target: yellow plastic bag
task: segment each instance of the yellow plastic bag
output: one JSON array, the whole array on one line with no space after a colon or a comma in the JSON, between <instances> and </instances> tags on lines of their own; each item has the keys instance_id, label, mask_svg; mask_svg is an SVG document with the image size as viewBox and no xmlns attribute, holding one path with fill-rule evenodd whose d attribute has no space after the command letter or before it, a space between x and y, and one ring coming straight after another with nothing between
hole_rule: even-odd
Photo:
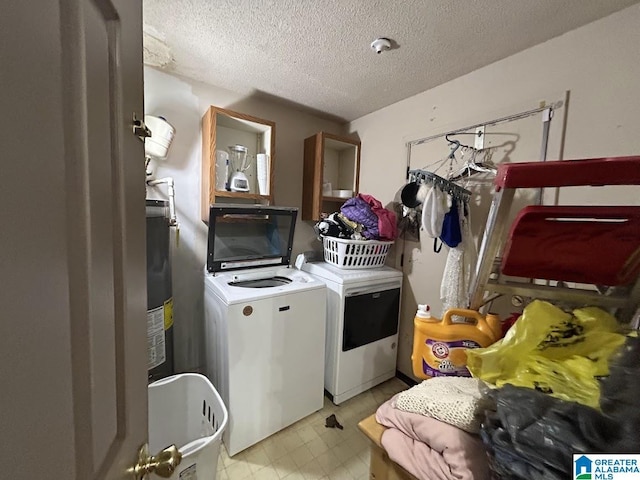
<instances>
[{"instance_id":1,"label":"yellow plastic bag","mask_svg":"<svg viewBox=\"0 0 640 480\"><path fill-rule=\"evenodd\" d=\"M609 375L608 362L611 355L625 342L625 336L619 333L619 327L614 317L599 308L590 307L574 310L572 316L547 302L534 301L525 308L522 315L503 339L487 348L467 349L467 366L473 376L498 387L508 384L537 389L561 399L578 402L595 408L599 406L600 388L596 377Z\"/></svg>"}]
</instances>

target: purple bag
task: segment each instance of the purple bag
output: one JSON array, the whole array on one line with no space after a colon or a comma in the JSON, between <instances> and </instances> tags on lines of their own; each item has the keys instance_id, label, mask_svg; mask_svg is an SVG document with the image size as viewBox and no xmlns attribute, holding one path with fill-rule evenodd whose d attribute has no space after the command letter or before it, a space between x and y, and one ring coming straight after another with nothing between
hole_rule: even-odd
<instances>
[{"instance_id":1,"label":"purple bag","mask_svg":"<svg viewBox=\"0 0 640 480\"><path fill-rule=\"evenodd\" d=\"M357 196L346 201L339 210L350 220L363 225L364 229L362 233L365 238L370 239L379 239L378 217L372 210L368 203Z\"/></svg>"}]
</instances>

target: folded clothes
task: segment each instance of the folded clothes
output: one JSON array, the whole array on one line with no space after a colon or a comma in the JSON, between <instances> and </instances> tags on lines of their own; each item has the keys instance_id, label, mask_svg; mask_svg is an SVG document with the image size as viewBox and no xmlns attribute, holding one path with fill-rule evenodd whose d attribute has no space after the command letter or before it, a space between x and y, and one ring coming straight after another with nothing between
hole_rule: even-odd
<instances>
[{"instance_id":1,"label":"folded clothes","mask_svg":"<svg viewBox=\"0 0 640 480\"><path fill-rule=\"evenodd\" d=\"M376 413L376 421L389 429L383 433L381 442L389 457L413 475L422 480L484 480L489 478L489 471L484 447L479 437L469 434L458 428L430 417L401 411L396 408L397 395L379 407Z\"/></svg>"},{"instance_id":2,"label":"folded clothes","mask_svg":"<svg viewBox=\"0 0 640 480\"><path fill-rule=\"evenodd\" d=\"M364 227L360 224L350 220L342 213L337 213L337 219L353 231L351 238L358 240L363 239L362 234Z\"/></svg>"},{"instance_id":3,"label":"folded clothes","mask_svg":"<svg viewBox=\"0 0 640 480\"><path fill-rule=\"evenodd\" d=\"M397 221L395 213L383 207L380 201L372 196L361 193L360 197L368 203L372 211L378 218L378 222L379 238L382 240L395 240L397 237Z\"/></svg>"},{"instance_id":4,"label":"folded clothes","mask_svg":"<svg viewBox=\"0 0 640 480\"><path fill-rule=\"evenodd\" d=\"M336 212L331 214L326 218L317 222L314 228L315 231L318 236L325 236L348 239L360 240L364 239L361 232L365 228L361 225L351 221L339 212Z\"/></svg>"},{"instance_id":5,"label":"folded clothes","mask_svg":"<svg viewBox=\"0 0 640 480\"><path fill-rule=\"evenodd\" d=\"M370 239L379 239L378 218L372 210L368 203L362 199L360 194L348 200L341 206L340 211L344 215L350 220L363 225L364 229L362 233L365 238Z\"/></svg>"},{"instance_id":6,"label":"folded clothes","mask_svg":"<svg viewBox=\"0 0 640 480\"><path fill-rule=\"evenodd\" d=\"M396 408L403 411L428 416L464 430L471 433L479 433L481 420L484 415L484 411L492 402L483 395L482 381L474 378L460 377L437 377L424 381L409 389L400 393L397 398Z\"/></svg>"},{"instance_id":7,"label":"folded clothes","mask_svg":"<svg viewBox=\"0 0 640 480\"><path fill-rule=\"evenodd\" d=\"M345 215L348 219L363 225L364 229L362 233L365 238L377 240L394 240L397 236L397 223L395 213L384 208L380 202L372 196L364 194L359 194L356 196L346 201L341 208L341 213Z\"/></svg>"},{"instance_id":8,"label":"folded clothes","mask_svg":"<svg viewBox=\"0 0 640 480\"><path fill-rule=\"evenodd\" d=\"M314 229L318 236L327 236L341 238L350 238L353 231L346 225L337 218L337 214L333 213L315 224Z\"/></svg>"}]
</instances>

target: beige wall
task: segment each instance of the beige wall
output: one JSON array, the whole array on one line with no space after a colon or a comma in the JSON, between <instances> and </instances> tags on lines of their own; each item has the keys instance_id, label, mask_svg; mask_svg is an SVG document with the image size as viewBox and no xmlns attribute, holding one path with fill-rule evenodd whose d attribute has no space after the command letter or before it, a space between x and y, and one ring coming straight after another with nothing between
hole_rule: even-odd
<instances>
[{"instance_id":1,"label":"beige wall","mask_svg":"<svg viewBox=\"0 0 640 480\"><path fill-rule=\"evenodd\" d=\"M570 91L570 101L567 111L567 123L563 155L564 159L640 154L640 12L639 4L540 45L351 122L348 130L358 135L362 141L361 190L372 194L387 205L404 182L406 162L406 141L419 138L535 107L539 100L559 97L566 90ZM404 304L400 332L399 369L406 374L412 373L409 360L413 327L411 321L416 307ZM588 202L602 199L640 203L640 198L629 189L614 194L599 188L597 196L592 192L574 192L560 199L566 203L571 201ZM434 289L435 285L404 285L415 291ZM442 265L430 278L438 286L441 279ZM557 124L551 144L561 145Z\"/></svg>"},{"instance_id":2,"label":"beige wall","mask_svg":"<svg viewBox=\"0 0 640 480\"><path fill-rule=\"evenodd\" d=\"M211 104L276 122L276 148L274 193L276 205L301 207L302 195L303 139L322 130L337 134L342 133L342 125L319 118L306 112L261 99L247 98L223 89L188 80L145 67L145 109L147 114L162 115L177 129L168 160L155 168L156 177L172 176L175 181L177 214L180 225L180 244L174 245L173 264L173 284L176 355L177 371L199 371L203 365L202 323L203 319L203 274L206 258L206 226L200 220L201 130L201 118ZM321 250L321 244L315 240L311 223L299 221L296 230L293 255L309 249ZM148 198L163 198L165 190L158 188L148 189Z\"/></svg>"}]
</instances>

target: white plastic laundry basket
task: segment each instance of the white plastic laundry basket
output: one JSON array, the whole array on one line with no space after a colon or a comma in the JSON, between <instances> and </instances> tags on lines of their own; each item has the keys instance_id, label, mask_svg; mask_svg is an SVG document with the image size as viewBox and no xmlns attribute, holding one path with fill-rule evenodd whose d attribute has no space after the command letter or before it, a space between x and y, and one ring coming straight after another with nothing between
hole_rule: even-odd
<instances>
[{"instance_id":1,"label":"white plastic laundry basket","mask_svg":"<svg viewBox=\"0 0 640 480\"><path fill-rule=\"evenodd\" d=\"M149 451L154 454L170 445L174 444L182 454L182 460L174 473L170 478L174 480L213 480L216 476L218 456L223 432L227 425L228 415L226 408L214 387L205 376L198 374L180 374L157 381L149 385Z\"/></svg>"},{"instance_id":2,"label":"white plastic laundry basket","mask_svg":"<svg viewBox=\"0 0 640 480\"><path fill-rule=\"evenodd\" d=\"M384 265L387 254L391 246L395 242L391 241L361 240L351 240L324 236L323 240L324 258L326 262L342 269L365 269L378 268Z\"/></svg>"}]
</instances>

